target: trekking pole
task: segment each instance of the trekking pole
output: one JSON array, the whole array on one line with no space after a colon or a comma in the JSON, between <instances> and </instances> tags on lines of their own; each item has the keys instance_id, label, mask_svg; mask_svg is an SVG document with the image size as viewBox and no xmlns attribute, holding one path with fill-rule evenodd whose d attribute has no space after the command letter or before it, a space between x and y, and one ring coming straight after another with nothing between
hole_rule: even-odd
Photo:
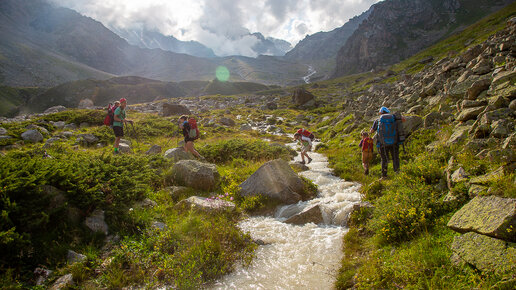
<instances>
[{"instance_id":1,"label":"trekking pole","mask_svg":"<svg viewBox=\"0 0 516 290\"><path fill-rule=\"evenodd\" d=\"M131 122L131 126L133 130L133 132L135 136L135 140L137 147L138 151L140 151L139 148L138 140L136 139L138 139L137 136L134 126L133 122Z\"/></svg>"},{"instance_id":2,"label":"trekking pole","mask_svg":"<svg viewBox=\"0 0 516 290\"><path fill-rule=\"evenodd\" d=\"M170 137L166 144L165 144L164 148L168 146L168 144L169 144L173 137Z\"/></svg>"}]
</instances>

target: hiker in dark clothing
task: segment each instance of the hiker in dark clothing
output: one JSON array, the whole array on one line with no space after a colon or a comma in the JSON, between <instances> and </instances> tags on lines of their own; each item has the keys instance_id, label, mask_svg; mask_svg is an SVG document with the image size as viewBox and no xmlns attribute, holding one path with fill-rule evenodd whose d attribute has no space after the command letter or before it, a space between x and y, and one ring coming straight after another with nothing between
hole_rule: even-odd
<instances>
[{"instance_id":1,"label":"hiker in dark clothing","mask_svg":"<svg viewBox=\"0 0 516 290\"><path fill-rule=\"evenodd\" d=\"M184 150L191 153L195 156L200 159L205 159L195 150L194 145L194 140L195 140L200 137L199 136L199 132L196 126L195 119L191 118L189 118L194 120L193 122L189 122L189 120L188 116L184 115L179 118L179 126L182 131L185 138L184 140L185 144L184 146ZM195 124L194 126L191 124Z\"/></svg>"},{"instance_id":2,"label":"hiker in dark clothing","mask_svg":"<svg viewBox=\"0 0 516 290\"><path fill-rule=\"evenodd\" d=\"M393 170L398 173L400 165L399 154L399 146L398 139L394 117L386 107L381 107L379 111L380 117L379 119L375 120L370 130L371 135L376 132L377 136L377 147L381 157L382 178L386 178L389 159L389 154L391 155L393 163Z\"/></svg>"}]
</instances>

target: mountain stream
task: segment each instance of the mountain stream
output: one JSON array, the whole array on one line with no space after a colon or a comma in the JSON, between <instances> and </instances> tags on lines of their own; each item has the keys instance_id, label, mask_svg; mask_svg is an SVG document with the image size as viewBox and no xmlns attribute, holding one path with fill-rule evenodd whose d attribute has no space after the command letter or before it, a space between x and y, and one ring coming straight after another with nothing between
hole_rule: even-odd
<instances>
[{"instance_id":1,"label":"mountain stream","mask_svg":"<svg viewBox=\"0 0 516 290\"><path fill-rule=\"evenodd\" d=\"M278 208L274 217L255 216L242 221L239 225L244 231L249 232L253 239L261 242L256 251L256 255L251 265L247 268L238 266L234 272L224 277L213 285L212 289L332 289L342 256L342 239L347 230L346 225L347 217L354 204L360 202L359 184L345 181L331 174L327 159L324 155L313 152L308 153L314 160L308 165L309 169L299 174L308 178L318 185L319 191L317 197L311 200ZM304 210L317 205L321 207L323 214L324 224L317 225L310 223L301 226L283 223L287 218ZM301 161L299 154L294 161ZM294 147L295 143L287 145Z\"/></svg>"}]
</instances>

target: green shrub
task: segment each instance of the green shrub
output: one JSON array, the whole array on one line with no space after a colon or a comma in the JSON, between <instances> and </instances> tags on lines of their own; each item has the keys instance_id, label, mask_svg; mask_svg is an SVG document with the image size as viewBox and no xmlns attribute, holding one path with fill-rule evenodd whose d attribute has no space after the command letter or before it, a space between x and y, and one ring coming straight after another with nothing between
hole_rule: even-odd
<instances>
[{"instance_id":1,"label":"green shrub","mask_svg":"<svg viewBox=\"0 0 516 290\"><path fill-rule=\"evenodd\" d=\"M290 155L292 150L284 146L275 146L261 140L235 139L228 139L216 143L206 144L198 149L199 153L205 157L208 161L216 163L225 163L235 159L241 158L247 160L251 160L255 161L260 160L270 160L280 158L290 159Z\"/></svg>"}]
</instances>

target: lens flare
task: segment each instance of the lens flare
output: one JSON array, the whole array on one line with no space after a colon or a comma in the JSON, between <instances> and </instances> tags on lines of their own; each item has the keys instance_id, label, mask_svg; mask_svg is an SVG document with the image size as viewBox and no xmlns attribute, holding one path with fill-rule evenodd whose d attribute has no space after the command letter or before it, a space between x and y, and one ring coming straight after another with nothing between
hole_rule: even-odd
<instances>
[{"instance_id":1,"label":"lens flare","mask_svg":"<svg viewBox=\"0 0 516 290\"><path fill-rule=\"evenodd\" d=\"M222 82L225 82L229 80L230 74L229 70L224 66L218 66L216 69L216 73L215 71L216 77L217 79Z\"/></svg>"}]
</instances>

